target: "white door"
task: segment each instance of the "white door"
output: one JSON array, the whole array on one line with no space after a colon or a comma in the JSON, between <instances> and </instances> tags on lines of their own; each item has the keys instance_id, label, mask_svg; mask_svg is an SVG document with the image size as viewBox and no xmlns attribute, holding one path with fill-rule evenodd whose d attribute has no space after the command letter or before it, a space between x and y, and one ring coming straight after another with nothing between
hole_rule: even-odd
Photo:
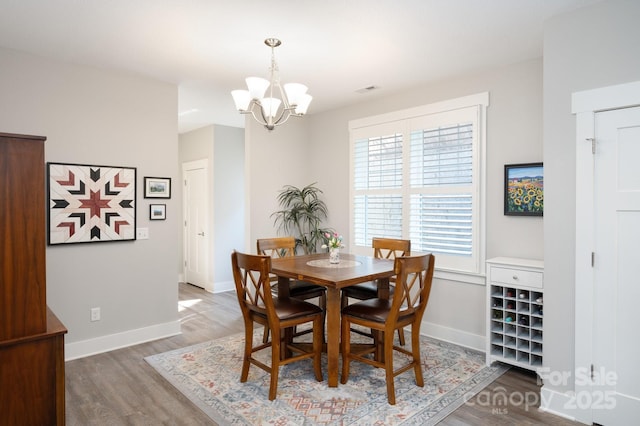
<instances>
[{"instance_id":1,"label":"white door","mask_svg":"<svg viewBox=\"0 0 640 426\"><path fill-rule=\"evenodd\" d=\"M209 261L208 250L210 237L208 227L208 187L207 183L208 169L206 159L183 164L184 191L184 281L212 292L212 285L208 282L209 270Z\"/></svg>"},{"instance_id":2,"label":"white door","mask_svg":"<svg viewBox=\"0 0 640 426\"><path fill-rule=\"evenodd\" d=\"M594 193L595 237L594 289L593 388L591 402L594 422L605 426L638 424L640 417L640 153L640 106L597 113L595 119Z\"/></svg>"}]
</instances>

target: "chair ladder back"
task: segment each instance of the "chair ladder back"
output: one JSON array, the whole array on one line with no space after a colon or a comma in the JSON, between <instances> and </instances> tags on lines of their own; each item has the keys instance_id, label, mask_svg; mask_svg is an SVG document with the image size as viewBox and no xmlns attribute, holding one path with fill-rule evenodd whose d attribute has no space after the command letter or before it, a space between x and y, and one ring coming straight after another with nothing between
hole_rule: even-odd
<instances>
[{"instance_id":1,"label":"chair ladder back","mask_svg":"<svg viewBox=\"0 0 640 426\"><path fill-rule=\"evenodd\" d=\"M392 260L401 256L410 256L411 243L410 240L383 238L372 238L372 246L374 250L374 257L379 258Z\"/></svg>"},{"instance_id":2,"label":"chair ladder back","mask_svg":"<svg viewBox=\"0 0 640 426\"><path fill-rule=\"evenodd\" d=\"M291 237L278 237L274 238L257 239L257 253L260 255L265 255L277 258L291 256L295 255L295 244L296 246L295 238Z\"/></svg>"},{"instance_id":3,"label":"chair ladder back","mask_svg":"<svg viewBox=\"0 0 640 426\"><path fill-rule=\"evenodd\" d=\"M278 258L291 256L295 255L295 247L296 245L295 238L291 237L275 237L277 238L257 239L257 253L260 255L265 255L270 256L273 258Z\"/></svg>"},{"instance_id":4,"label":"chair ladder back","mask_svg":"<svg viewBox=\"0 0 640 426\"><path fill-rule=\"evenodd\" d=\"M238 296L241 302L249 310L266 314L268 306L272 306L273 302L270 287L271 289L269 274L271 267L271 259L269 256L251 257L234 251L232 254L232 264L234 279Z\"/></svg>"},{"instance_id":5,"label":"chair ladder back","mask_svg":"<svg viewBox=\"0 0 640 426\"><path fill-rule=\"evenodd\" d=\"M430 255L397 257L395 261L394 268L397 278L396 283L396 287L392 309L400 316L422 311L425 309L430 293L433 273L434 255Z\"/></svg>"},{"instance_id":6,"label":"chair ladder back","mask_svg":"<svg viewBox=\"0 0 640 426\"><path fill-rule=\"evenodd\" d=\"M257 239L257 253L260 255L264 255L273 258L282 258L296 255L295 254L295 247L296 243L294 237L277 237L273 238ZM276 275L270 274L270 282L276 282L278 279Z\"/></svg>"}]
</instances>

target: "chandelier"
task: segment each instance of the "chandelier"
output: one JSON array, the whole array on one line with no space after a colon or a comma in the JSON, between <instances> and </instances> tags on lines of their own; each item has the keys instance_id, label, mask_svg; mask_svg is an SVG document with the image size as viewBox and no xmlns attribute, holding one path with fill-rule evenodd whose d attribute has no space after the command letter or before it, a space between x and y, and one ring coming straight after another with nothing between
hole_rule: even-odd
<instances>
[{"instance_id":1,"label":"chandelier","mask_svg":"<svg viewBox=\"0 0 640 426\"><path fill-rule=\"evenodd\" d=\"M312 99L311 95L307 94L307 86L297 83L280 84L278 66L275 59L274 49L281 44L281 40L274 38L268 38L263 42L271 48L270 80L258 77L246 77L247 90L235 90L231 92L237 110L242 114L251 114L256 121L263 125L270 131L284 123L292 116L300 117L305 114Z\"/></svg>"}]
</instances>

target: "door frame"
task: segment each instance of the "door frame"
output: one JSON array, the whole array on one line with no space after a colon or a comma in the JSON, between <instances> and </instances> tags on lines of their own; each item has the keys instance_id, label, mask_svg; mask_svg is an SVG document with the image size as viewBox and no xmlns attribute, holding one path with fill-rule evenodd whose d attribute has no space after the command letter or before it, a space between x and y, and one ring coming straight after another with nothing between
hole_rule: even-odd
<instances>
[{"instance_id":1,"label":"door frame","mask_svg":"<svg viewBox=\"0 0 640 426\"><path fill-rule=\"evenodd\" d=\"M594 137L596 113L609 110L640 106L640 81L578 92L572 93L572 113L576 115L576 211L575 220L576 226L575 249L575 316L574 387L575 395L580 395L582 391L591 394L591 385L584 379L593 362L593 314L595 281L591 261L592 253L595 249L594 182L594 158L591 141ZM583 407L578 404L573 417L578 421L589 424L593 422L593 413L591 407Z\"/></svg>"},{"instance_id":2,"label":"door frame","mask_svg":"<svg viewBox=\"0 0 640 426\"><path fill-rule=\"evenodd\" d=\"M209 160L205 158L198 160L182 162L182 186L186 185L185 176L187 170L202 168L206 169L206 188L204 196L207 209L207 238L208 242L207 247L208 254L206 258L207 260L207 277L204 290L213 292L213 283L210 278L212 275L212 265L210 261L211 257L211 242L213 239L211 221L211 212L210 199L209 195L212 191L209 167ZM183 279L187 279L186 266L186 262L188 242L188 236L186 230L185 222L187 218L188 206L186 195L183 199L182 238L183 243L182 252L182 267Z\"/></svg>"}]
</instances>

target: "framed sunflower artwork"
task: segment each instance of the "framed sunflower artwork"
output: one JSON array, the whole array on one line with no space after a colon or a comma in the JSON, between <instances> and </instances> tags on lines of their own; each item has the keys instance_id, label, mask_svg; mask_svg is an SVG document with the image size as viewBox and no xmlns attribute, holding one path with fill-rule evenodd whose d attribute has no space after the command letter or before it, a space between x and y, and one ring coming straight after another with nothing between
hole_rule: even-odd
<instances>
[{"instance_id":1,"label":"framed sunflower artwork","mask_svg":"<svg viewBox=\"0 0 640 426\"><path fill-rule=\"evenodd\" d=\"M544 204L543 173L543 163L510 164L504 166L504 214L516 216L543 216Z\"/></svg>"}]
</instances>

